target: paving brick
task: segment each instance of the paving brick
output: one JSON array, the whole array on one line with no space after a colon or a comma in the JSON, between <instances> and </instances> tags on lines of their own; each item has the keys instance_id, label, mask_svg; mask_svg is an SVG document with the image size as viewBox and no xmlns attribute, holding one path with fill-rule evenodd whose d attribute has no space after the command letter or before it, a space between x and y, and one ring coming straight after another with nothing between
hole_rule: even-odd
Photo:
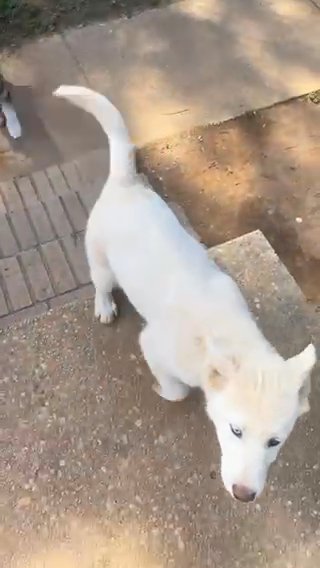
<instances>
[{"instance_id":1,"label":"paving brick","mask_svg":"<svg viewBox=\"0 0 320 568\"><path fill-rule=\"evenodd\" d=\"M37 244L37 240L32 229L28 218L25 211L21 209L11 212L10 217L11 222L16 235L18 240L20 244L21 250L25 250Z\"/></svg>"},{"instance_id":2,"label":"paving brick","mask_svg":"<svg viewBox=\"0 0 320 568\"><path fill-rule=\"evenodd\" d=\"M5 284L9 299L14 311L16 311L32 304L32 303L27 286L16 257L11 257L6 259L0 260L0 271Z\"/></svg>"},{"instance_id":3,"label":"paving brick","mask_svg":"<svg viewBox=\"0 0 320 568\"><path fill-rule=\"evenodd\" d=\"M16 178L16 180L15 180L19 191L23 201L26 206L30 204L33 204L38 201L36 192L31 182L30 178L25 176L26 177Z\"/></svg>"},{"instance_id":4,"label":"paving brick","mask_svg":"<svg viewBox=\"0 0 320 568\"><path fill-rule=\"evenodd\" d=\"M0 249L3 257L8 256L13 256L18 250L18 246L9 224L7 218L5 214L0 214Z\"/></svg>"},{"instance_id":5,"label":"paving brick","mask_svg":"<svg viewBox=\"0 0 320 568\"><path fill-rule=\"evenodd\" d=\"M9 212L19 209L23 209L23 204L17 188L12 180L4 182L0 182L0 193L2 193L3 198L8 211Z\"/></svg>"},{"instance_id":6,"label":"paving brick","mask_svg":"<svg viewBox=\"0 0 320 568\"><path fill-rule=\"evenodd\" d=\"M67 212L69 218L72 224L75 231L78 232L84 230L87 220L87 216L83 207L79 200L79 199L76 193L70 192L62 196L61 199Z\"/></svg>"},{"instance_id":7,"label":"paving brick","mask_svg":"<svg viewBox=\"0 0 320 568\"><path fill-rule=\"evenodd\" d=\"M47 271L39 253L36 249L33 249L28 251L22 252L19 256L24 269L32 288L32 290L35 300L42 301L50 297L54 296L54 294Z\"/></svg>"},{"instance_id":8,"label":"paving brick","mask_svg":"<svg viewBox=\"0 0 320 568\"><path fill-rule=\"evenodd\" d=\"M69 191L69 189L65 179L61 171L58 166L54 165L47 168L46 172L56 195L63 195L64 193Z\"/></svg>"},{"instance_id":9,"label":"paving brick","mask_svg":"<svg viewBox=\"0 0 320 568\"><path fill-rule=\"evenodd\" d=\"M9 313L9 311L5 298L4 293L1 287L0 288L0 317L5 315Z\"/></svg>"},{"instance_id":10,"label":"paving brick","mask_svg":"<svg viewBox=\"0 0 320 568\"><path fill-rule=\"evenodd\" d=\"M106 157L106 152L104 151L94 151L82 157L74 162L79 172L80 177L83 183L79 187L78 193L79 193L81 200L88 212L90 212L93 206L100 195L105 182L106 182L108 175L108 165Z\"/></svg>"},{"instance_id":11,"label":"paving brick","mask_svg":"<svg viewBox=\"0 0 320 568\"><path fill-rule=\"evenodd\" d=\"M62 241L62 245L66 252L66 254L71 265L74 273L77 279L79 284L86 284L90 282L90 277L88 264L85 253L84 244L84 233L73 236L65 237Z\"/></svg>"},{"instance_id":12,"label":"paving brick","mask_svg":"<svg viewBox=\"0 0 320 568\"><path fill-rule=\"evenodd\" d=\"M58 241L53 241L41 246L42 252L49 270L50 276L54 286L56 293L60 294L71 290L75 288L76 284L64 254Z\"/></svg>"},{"instance_id":13,"label":"paving brick","mask_svg":"<svg viewBox=\"0 0 320 568\"><path fill-rule=\"evenodd\" d=\"M79 172L74 162L69 162L60 165L60 168L65 178L70 189L74 191L78 191L80 187L84 184L79 174Z\"/></svg>"},{"instance_id":14,"label":"paving brick","mask_svg":"<svg viewBox=\"0 0 320 568\"><path fill-rule=\"evenodd\" d=\"M36 204L28 208L28 212L38 239L38 243L43 243L50 240L54 239L55 235L47 214L42 203L38 201Z\"/></svg>"},{"instance_id":15,"label":"paving brick","mask_svg":"<svg viewBox=\"0 0 320 568\"><path fill-rule=\"evenodd\" d=\"M107 178L109 174L108 155L107 151L104 148L99 150L95 150L80 157L75 162L78 168L80 175L84 182L91 184L95 184L97 181L101 189Z\"/></svg>"},{"instance_id":16,"label":"paving brick","mask_svg":"<svg viewBox=\"0 0 320 568\"><path fill-rule=\"evenodd\" d=\"M79 193L81 201L86 209L87 213L90 213L99 195L99 193L94 191L92 186L87 184L88 185L82 185L79 189L78 193Z\"/></svg>"},{"instance_id":17,"label":"paving brick","mask_svg":"<svg viewBox=\"0 0 320 568\"><path fill-rule=\"evenodd\" d=\"M60 201L59 197L56 196L51 199L45 203L46 210L53 225L55 230L58 237L62 237L73 233L73 230Z\"/></svg>"},{"instance_id":18,"label":"paving brick","mask_svg":"<svg viewBox=\"0 0 320 568\"><path fill-rule=\"evenodd\" d=\"M50 200L55 195L52 187L51 186L47 176L44 171L33 172L32 177L36 190L40 200L44 202Z\"/></svg>"},{"instance_id":19,"label":"paving brick","mask_svg":"<svg viewBox=\"0 0 320 568\"><path fill-rule=\"evenodd\" d=\"M94 151L82 164L75 161L49 167L45 170L0 183L0 327L14 323L25 317L32 317L44 311L50 306L62 304L68 301L93 296L94 291L90 281L90 275L84 249L84 231L87 221L87 211L90 211L101 191L104 182L105 156ZM31 307L34 301L36 306Z\"/></svg>"}]
</instances>

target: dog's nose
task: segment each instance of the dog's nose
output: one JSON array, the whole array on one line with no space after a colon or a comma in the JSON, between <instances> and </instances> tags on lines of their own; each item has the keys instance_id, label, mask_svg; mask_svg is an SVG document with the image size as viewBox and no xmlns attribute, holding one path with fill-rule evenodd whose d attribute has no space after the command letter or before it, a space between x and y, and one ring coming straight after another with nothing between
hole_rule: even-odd
<instances>
[{"instance_id":1,"label":"dog's nose","mask_svg":"<svg viewBox=\"0 0 320 568\"><path fill-rule=\"evenodd\" d=\"M256 492L254 492L250 489L242 485L233 484L232 488L233 494L236 499L238 500L246 503L254 501L254 500L256 496Z\"/></svg>"}]
</instances>

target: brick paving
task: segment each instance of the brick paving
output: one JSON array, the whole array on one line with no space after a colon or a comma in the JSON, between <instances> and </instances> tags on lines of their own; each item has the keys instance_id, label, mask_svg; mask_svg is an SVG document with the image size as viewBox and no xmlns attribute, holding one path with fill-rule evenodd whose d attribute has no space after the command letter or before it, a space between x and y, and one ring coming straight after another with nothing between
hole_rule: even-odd
<instances>
[{"instance_id":1,"label":"brick paving","mask_svg":"<svg viewBox=\"0 0 320 568\"><path fill-rule=\"evenodd\" d=\"M44 170L35 172L28 176L19 177L0 183L0 329L24 319L30 319L45 312L50 309L80 299L92 298L94 291L90 281L89 272L84 250L84 232L88 214L100 193L108 174L108 166L105 149L92 151L72 162L51 166ZM175 204L168 203L183 224L198 238L190 226L181 208Z\"/></svg>"},{"instance_id":2,"label":"brick paving","mask_svg":"<svg viewBox=\"0 0 320 568\"><path fill-rule=\"evenodd\" d=\"M88 213L100 192L107 174L105 152L95 151L73 162L56 165L30 175L0 183L0 328L4 328L11 323L40 314L53 307L80 298L91 297L93 292L84 251L84 231Z\"/></svg>"}]
</instances>

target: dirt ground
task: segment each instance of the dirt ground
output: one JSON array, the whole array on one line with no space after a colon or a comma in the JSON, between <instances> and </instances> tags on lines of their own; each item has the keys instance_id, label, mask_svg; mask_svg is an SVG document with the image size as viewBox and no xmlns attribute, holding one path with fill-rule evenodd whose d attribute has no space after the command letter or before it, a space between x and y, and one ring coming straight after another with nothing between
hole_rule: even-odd
<instances>
[{"instance_id":1,"label":"dirt ground","mask_svg":"<svg viewBox=\"0 0 320 568\"><path fill-rule=\"evenodd\" d=\"M188 134L156 144L142 151L139 158L142 169L152 176L153 182L160 191L183 207L193 226L205 244L212 246L256 229L261 229L302 289L308 300L317 304L320 302L320 200L319 163L320 141L320 106L307 99L293 101L218 125L196 130L192 135Z\"/></svg>"},{"instance_id":2,"label":"dirt ground","mask_svg":"<svg viewBox=\"0 0 320 568\"><path fill-rule=\"evenodd\" d=\"M35 36L60 30L69 26L85 25L89 21L108 18L129 17L142 10L168 4L170 0L0 0L0 47L13 47L19 44L23 38Z\"/></svg>"}]
</instances>

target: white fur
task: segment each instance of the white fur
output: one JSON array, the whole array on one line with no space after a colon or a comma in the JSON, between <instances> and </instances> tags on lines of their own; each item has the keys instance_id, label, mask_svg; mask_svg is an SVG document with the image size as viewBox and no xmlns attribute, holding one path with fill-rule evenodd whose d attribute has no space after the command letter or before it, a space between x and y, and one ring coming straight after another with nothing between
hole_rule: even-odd
<instances>
[{"instance_id":1,"label":"white fur","mask_svg":"<svg viewBox=\"0 0 320 568\"><path fill-rule=\"evenodd\" d=\"M191 387L201 387L205 393L208 414L216 426L222 453L222 478L228 491L244 501L261 493L270 463L275 459L279 449L291 431L300 413L306 410L309 391L309 375L315 362L315 351L312 344L294 358L286 362L267 341L258 328L235 282L208 259L207 252L195 238L185 231L169 208L136 172L134 161L134 149L120 113L105 97L83 87L62 86L53 94L67 99L95 116L109 137L110 149L110 175L90 215L86 236L86 249L92 279L96 289L95 314L103 323L110 323L116 314L116 307L111 295L114 286L120 286L147 324L140 336L140 344L146 360L157 381L156 391L164 398L171 401L181 400L186 397ZM277 437L281 443L275 448L267 448L268 439ZM229 425L242 430L242 437L238 439L232 432Z\"/></svg>"}]
</instances>

